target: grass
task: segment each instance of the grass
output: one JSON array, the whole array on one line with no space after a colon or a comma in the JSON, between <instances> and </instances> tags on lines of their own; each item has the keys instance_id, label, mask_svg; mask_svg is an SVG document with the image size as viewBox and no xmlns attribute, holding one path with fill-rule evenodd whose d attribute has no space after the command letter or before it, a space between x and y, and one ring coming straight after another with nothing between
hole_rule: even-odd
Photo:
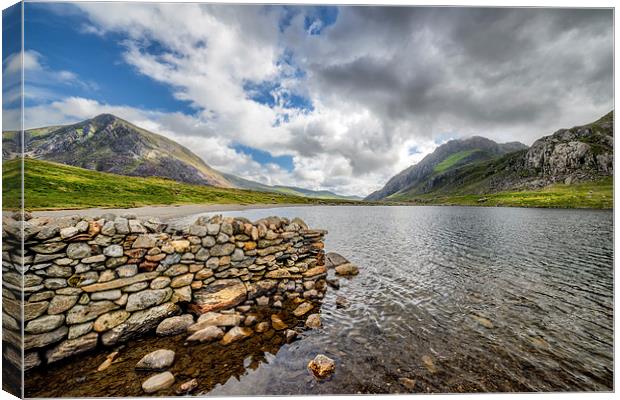
<instances>
[{"instance_id":1,"label":"grass","mask_svg":"<svg viewBox=\"0 0 620 400\"><path fill-rule=\"evenodd\" d=\"M25 173L24 178L26 209L31 210L56 209L73 209L97 207L112 207L125 208L149 205L214 204L310 204L355 203L352 201L327 201L283 194L185 184L167 179L152 177L148 178L130 177L94 171L40 160L25 159ZM3 194L4 208L18 208L19 202L20 159L3 162Z\"/></svg>"},{"instance_id":2,"label":"grass","mask_svg":"<svg viewBox=\"0 0 620 400\"><path fill-rule=\"evenodd\" d=\"M481 151L477 149L470 150L466 150L455 153L451 155L435 166L434 172L440 173L445 171L449 169L455 165L462 160L479 151Z\"/></svg>"},{"instance_id":3,"label":"grass","mask_svg":"<svg viewBox=\"0 0 620 400\"><path fill-rule=\"evenodd\" d=\"M510 191L481 195L470 194L464 195L438 195L428 194L415 196L407 203L422 204L455 205L482 206L538 207L551 208L588 208L609 209L613 208L613 177L608 177L597 181L569 185L563 184L555 184L540 190L518 191Z\"/></svg>"}]
</instances>

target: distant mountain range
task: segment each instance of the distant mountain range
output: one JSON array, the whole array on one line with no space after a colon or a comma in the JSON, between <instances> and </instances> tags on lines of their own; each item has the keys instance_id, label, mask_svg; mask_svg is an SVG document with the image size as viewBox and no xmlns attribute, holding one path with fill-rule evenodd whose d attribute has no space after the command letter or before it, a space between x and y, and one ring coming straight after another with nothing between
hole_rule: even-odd
<instances>
[{"instance_id":1,"label":"distant mountain range","mask_svg":"<svg viewBox=\"0 0 620 400\"><path fill-rule=\"evenodd\" d=\"M452 140L442 145L418 163L402 171L390 179L383 188L369 195L365 200L380 201L408 201L415 200L417 196L444 195L486 194L509 190L539 189L554 183L573 183L593 180L613 174L613 111L596 121L589 124L568 129L562 129L549 136L539 139L529 148L519 142L499 144L491 140L480 137L456 140Z\"/></svg>"},{"instance_id":2,"label":"distant mountain range","mask_svg":"<svg viewBox=\"0 0 620 400\"><path fill-rule=\"evenodd\" d=\"M225 188L235 188L297 195L298 196L325 199L362 199L354 196L343 196L327 191L316 191L294 187L266 185L215 170L187 148L172 140L139 127L111 114L103 114L72 125L43 127L26 131L26 143L25 156L45 160L102 172L107 172L122 175L144 177L160 177L172 179L179 182ZM3 158L8 160L18 147L18 136L13 132L3 132Z\"/></svg>"}]
</instances>

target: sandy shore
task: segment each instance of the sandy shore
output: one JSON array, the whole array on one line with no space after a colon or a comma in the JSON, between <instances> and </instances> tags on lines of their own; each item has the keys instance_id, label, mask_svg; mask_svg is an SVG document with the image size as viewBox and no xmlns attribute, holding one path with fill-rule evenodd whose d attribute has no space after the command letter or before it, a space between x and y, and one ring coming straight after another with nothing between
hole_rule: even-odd
<instances>
[{"instance_id":1,"label":"sandy shore","mask_svg":"<svg viewBox=\"0 0 620 400\"><path fill-rule=\"evenodd\" d=\"M139 217L159 217L162 221L174 218L179 218L190 215L208 212L240 211L251 209L263 209L289 207L301 207L312 206L305 204L252 204L248 205L234 204L214 204L206 205L195 204L191 205L153 206L147 206L135 208L120 208L116 209L100 208L96 208L73 210L33 211L33 216L58 217L73 215L96 217L106 213L113 213L117 215L128 213L132 213Z\"/></svg>"}]
</instances>

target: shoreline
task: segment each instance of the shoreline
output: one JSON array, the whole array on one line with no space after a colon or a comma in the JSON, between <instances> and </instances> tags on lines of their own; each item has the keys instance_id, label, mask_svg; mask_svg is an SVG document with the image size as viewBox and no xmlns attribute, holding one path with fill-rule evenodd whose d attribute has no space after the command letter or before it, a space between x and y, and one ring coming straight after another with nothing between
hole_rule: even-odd
<instances>
[{"instance_id":1,"label":"shoreline","mask_svg":"<svg viewBox=\"0 0 620 400\"><path fill-rule=\"evenodd\" d=\"M240 211L255 209L263 209L313 206L315 204L304 204L285 203L281 204L199 204L177 205L146 206L131 208L99 208L77 209L51 210L32 211L31 214L35 217L61 217L75 215L92 217L96 217L106 213L112 213L117 214L130 213L134 214L138 217L157 217L164 221L170 219L180 218L197 214L211 212L217 212Z\"/></svg>"}]
</instances>

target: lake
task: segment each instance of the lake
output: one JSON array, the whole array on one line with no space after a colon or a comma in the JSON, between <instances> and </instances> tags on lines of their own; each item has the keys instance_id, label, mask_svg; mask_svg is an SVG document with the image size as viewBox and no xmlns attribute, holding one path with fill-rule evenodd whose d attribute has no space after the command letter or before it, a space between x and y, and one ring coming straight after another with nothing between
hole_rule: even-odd
<instances>
[{"instance_id":1,"label":"lake","mask_svg":"<svg viewBox=\"0 0 620 400\"><path fill-rule=\"evenodd\" d=\"M444 392L563 391L609 391L613 389L613 211L456 207L401 207L321 206L251 210L222 213L254 220L271 215L303 218L311 228L327 229L326 250L338 252L360 267L360 276L340 280L340 290L328 289L321 310L323 329L303 331L298 340L288 344L277 335L267 338L256 337L228 348L183 346L183 338L147 338L129 343L121 354L121 362L102 373L93 372L110 351L105 349L60 365L51 371L26 374L27 395L106 396L143 395L139 386L144 377L132 369L138 359L157 346L175 349L178 360L171 370L180 379L196 377L200 383L198 394L225 395ZM321 352L336 361L335 375L318 383L306 369L308 361ZM193 222L199 215L169 221L176 227ZM345 297L350 304L345 308L336 308L336 296Z\"/></svg>"}]
</instances>

